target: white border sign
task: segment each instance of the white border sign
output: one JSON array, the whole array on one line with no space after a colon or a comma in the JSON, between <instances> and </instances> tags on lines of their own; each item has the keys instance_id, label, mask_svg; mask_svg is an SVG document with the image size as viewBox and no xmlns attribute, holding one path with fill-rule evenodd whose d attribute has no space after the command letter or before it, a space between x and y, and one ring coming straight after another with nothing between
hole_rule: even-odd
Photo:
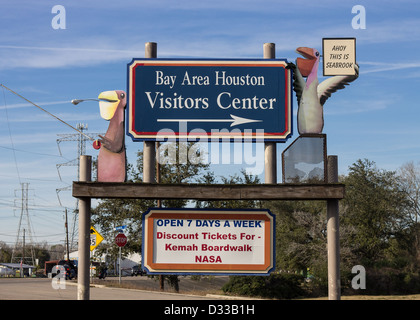
<instances>
[{"instance_id":1,"label":"white border sign","mask_svg":"<svg viewBox=\"0 0 420 320\"><path fill-rule=\"evenodd\" d=\"M127 67L127 91L128 95L127 106L127 134L132 137L133 141L196 140L203 142L216 138L233 142L252 141L264 141L285 142L292 134L292 72L287 67L287 61L283 59L161 59L134 59Z\"/></svg>"},{"instance_id":2,"label":"white border sign","mask_svg":"<svg viewBox=\"0 0 420 320\"><path fill-rule=\"evenodd\" d=\"M143 226L142 267L150 274L224 274L233 275L244 274L266 275L274 270L275 258L274 252L275 242L275 216L268 210L256 210L178 209L161 209L153 208L143 214Z\"/></svg>"}]
</instances>

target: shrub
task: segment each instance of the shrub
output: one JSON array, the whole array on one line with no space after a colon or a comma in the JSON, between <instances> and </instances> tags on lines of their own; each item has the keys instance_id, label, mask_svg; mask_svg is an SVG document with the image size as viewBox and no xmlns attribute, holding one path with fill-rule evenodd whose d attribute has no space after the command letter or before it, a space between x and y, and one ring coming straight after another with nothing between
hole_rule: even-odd
<instances>
[{"instance_id":1,"label":"shrub","mask_svg":"<svg viewBox=\"0 0 420 320\"><path fill-rule=\"evenodd\" d=\"M362 290L354 290L348 287L345 291L350 294L384 295L407 294L415 294L420 292L420 275L416 273L402 271L391 268L374 268L366 271L366 289ZM354 274L349 275L348 282L349 284Z\"/></svg>"},{"instance_id":2,"label":"shrub","mask_svg":"<svg viewBox=\"0 0 420 320\"><path fill-rule=\"evenodd\" d=\"M224 285L222 289L224 292L236 295L259 297L281 299L290 299L305 295L305 291L301 287L304 280L303 276L295 274L273 274L269 276L231 276L229 282Z\"/></svg>"}]
</instances>

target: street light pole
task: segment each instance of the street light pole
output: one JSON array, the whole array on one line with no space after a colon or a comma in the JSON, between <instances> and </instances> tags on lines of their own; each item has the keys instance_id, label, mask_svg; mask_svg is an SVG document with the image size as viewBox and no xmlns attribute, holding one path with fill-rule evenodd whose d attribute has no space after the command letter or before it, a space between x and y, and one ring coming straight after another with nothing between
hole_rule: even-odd
<instances>
[{"instance_id":1,"label":"street light pole","mask_svg":"<svg viewBox=\"0 0 420 320\"><path fill-rule=\"evenodd\" d=\"M100 101L97 99L87 98L89 99L75 99L71 100L71 103L75 105L76 105L82 102L87 101Z\"/></svg>"}]
</instances>

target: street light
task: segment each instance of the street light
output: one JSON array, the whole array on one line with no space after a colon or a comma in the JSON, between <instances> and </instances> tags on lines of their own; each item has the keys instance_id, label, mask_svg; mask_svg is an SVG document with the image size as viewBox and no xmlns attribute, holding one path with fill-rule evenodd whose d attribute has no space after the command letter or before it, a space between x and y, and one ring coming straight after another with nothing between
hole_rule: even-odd
<instances>
[{"instance_id":1,"label":"street light","mask_svg":"<svg viewBox=\"0 0 420 320\"><path fill-rule=\"evenodd\" d=\"M75 105L76 105L84 101L100 101L97 99L92 99L88 98L90 99L75 99L71 100L71 103Z\"/></svg>"},{"instance_id":2,"label":"street light","mask_svg":"<svg viewBox=\"0 0 420 320\"><path fill-rule=\"evenodd\" d=\"M87 101L99 101L101 100L90 98L86 99L75 99L71 100L71 103L75 105L77 105L82 102ZM101 143L97 138L95 141L94 139L93 145L94 149L100 149L101 145ZM82 135L84 133L78 130ZM90 136L89 138L91 139Z\"/></svg>"}]
</instances>

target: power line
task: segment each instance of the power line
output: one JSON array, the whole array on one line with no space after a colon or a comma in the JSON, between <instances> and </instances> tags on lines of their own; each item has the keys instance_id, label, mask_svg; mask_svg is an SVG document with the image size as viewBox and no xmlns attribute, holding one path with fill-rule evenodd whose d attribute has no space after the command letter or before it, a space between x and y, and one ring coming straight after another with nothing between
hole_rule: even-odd
<instances>
[{"instance_id":1,"label":"power line","mask_svg":"<svg viewBox=\"0 0 420 320\"><path fill-rule=\"evenodd\" d=\"M14 160L18 178L20 184L20 182L21 182L19 170L18 168L16 154L12 137L9 119L8 115L8 111L4 89L4 88L8 89L2 85L3 89L4 106L5 108L6 118L8 126L8 130L11 143L13 151Z\"/></svg>"},{"instance_id":2,"label":"power line","mask_svg":"<svg viewBox=\"0 0 420 320\"><path fill-rule=\"evenodd\" d=\"M26 98L7 87L2 84L0 84L0 86L1 86L19 97L38 108L56 119L57 120L68 126L74 130L78 132L82 135L84 135L87 139L92 140L94 141L95 139L87 135L86 135L81 131L77 129L63 120L51 113L34 103Z\"/></svg>"},{"instance_id":3,"label":"power line","mask_svg":"<svg viewBox=\"0 0 420 320\"><path fill-rule=\"evenodd\" d=\"M13 147L0 146L0 148L16 151L21 152L33 154L46 156L57 157L63 157L62 155L58 155L43 153L36 152L25 150L17 149Z\"/></svg>"}]
</instances>

